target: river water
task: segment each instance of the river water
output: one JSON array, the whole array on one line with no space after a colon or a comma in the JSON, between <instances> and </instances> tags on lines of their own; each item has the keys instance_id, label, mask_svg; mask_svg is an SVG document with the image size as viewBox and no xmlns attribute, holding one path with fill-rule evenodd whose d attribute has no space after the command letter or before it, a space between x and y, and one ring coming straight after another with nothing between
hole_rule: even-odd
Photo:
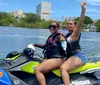
<instances>
[{"instance_id":1,"label":"river water","mask_svg":"<svg viewBox=\"0 0 100 85\"><path fill-rule=\"evenodd\" d=\"M16 51L23 51L24 47L25 49L27 45L31 43L35 43L44 44L47 38L50 34L49 30L47 29L29 29L25 28L9 27L2 27L1 25L0 30L0 58L2 58L6 57L6 56L9 52ZM89 62L94 61L99 61L100 59L100 32L82 32L80 43L81 47L83 51L86 55L88 58L88 60ZM36 53L40 54L41 56L42 54L42 50L38 48L36 48ZM64 30L58 30L64 34L65 34L68 32Z\"/></svg>"}]
</instances>

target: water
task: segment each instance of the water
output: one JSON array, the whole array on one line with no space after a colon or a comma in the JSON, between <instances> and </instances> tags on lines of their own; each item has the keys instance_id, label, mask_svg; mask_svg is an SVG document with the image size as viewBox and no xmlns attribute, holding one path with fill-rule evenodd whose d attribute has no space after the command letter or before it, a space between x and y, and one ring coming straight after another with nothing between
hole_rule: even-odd
<instances>
[{"instance_id":1,"label":"water","mask_svg":"<svg viewBox=\"0 0 100 85\"><path fill-rule=\"evenodd\" d=\"M7 54L12 51L23 51L24 47L25 49L27 45L31 43L33 43L44 44L47 38L50 34L50 33L48 29L27 29L23 28L9 27L0 27L0 49L1 47L0 52L0 58L2 58L6 57ZM100 33L98 32L82 32L82 34L80 42L83 52L85 53L88 58L89 61L96 61L100 60ZM41 55L42 55L42 50L38 48L36 48L36 52ZM68 32L64 30L61 30L59 31L65 34Z\"/></svg>"}]
</instances>

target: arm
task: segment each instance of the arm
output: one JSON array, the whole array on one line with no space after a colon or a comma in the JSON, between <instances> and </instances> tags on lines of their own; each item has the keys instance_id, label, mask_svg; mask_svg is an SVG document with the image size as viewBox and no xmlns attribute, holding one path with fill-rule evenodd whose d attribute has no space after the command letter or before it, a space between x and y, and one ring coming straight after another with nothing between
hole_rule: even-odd
<instances>
[{"instance_id":1,"label":"arm","mask_svg":"<svg viewBox=\"0 0 100 85\"><path fill-rule=\"evenodd\" d=\"M32 44L34 43L27 45L27 48L31 48L31 49L35 50L34 46L44 49L45 45L39 44Z\"/></svg>"},{"instance_id":2,"label":"arm","mask_svg":"<svg viewBox=\"0 0 100 85\"><path fill-rule=\"evenodd\" d=\"M32 44L32 45L43 49L45 45L41 44Z\"/></svg>"},{"instance_id":3,"label":"arm","mask_svg":"<svg viewBox=\"0 0 100 85\"><path fill-rule=\"evenodd\" d=\"M73 35L76 40L80 37L79 36L81 31L84 18L86 9L86 2L85 4L84 0L81 1L83 2L79 2L81 6L82 10L79 21L74 31L73 32L72 37Z\"/></svg>"}]
</instances>

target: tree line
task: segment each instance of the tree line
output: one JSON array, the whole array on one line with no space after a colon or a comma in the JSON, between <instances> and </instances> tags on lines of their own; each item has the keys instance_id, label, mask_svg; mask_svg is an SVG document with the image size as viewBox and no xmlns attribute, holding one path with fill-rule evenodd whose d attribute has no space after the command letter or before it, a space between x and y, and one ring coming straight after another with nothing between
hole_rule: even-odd
<instances>
[{"instance_id":1,"label":"tree line","mask_svg":"<svg viewBox=\"0 0 100 85\"><path fill-rule=\"evenodd\" d=\"M14 17L11 13L1 12L0 13L0 26L13 26L17 27L32 28L47 28L48 26L53 20L49 20L47 21L43 19L39 19L41 18L37 15L32 13L25 13L25 17L20 17L22 18L16 17ZM96 30L100 32L100 19L99 19L94 23L92 19L90 17L86 16L85 16L83 24L83 29L87 29L88 24L90 24L90 27L92 23L93 24L96 26ZM62 25L66 25L67 21L66 20L64 21L60 21L58 22ZM75 21L78 22L79 18L78 16L76 19L75 17Z\"/></svg>"}]
</instances>

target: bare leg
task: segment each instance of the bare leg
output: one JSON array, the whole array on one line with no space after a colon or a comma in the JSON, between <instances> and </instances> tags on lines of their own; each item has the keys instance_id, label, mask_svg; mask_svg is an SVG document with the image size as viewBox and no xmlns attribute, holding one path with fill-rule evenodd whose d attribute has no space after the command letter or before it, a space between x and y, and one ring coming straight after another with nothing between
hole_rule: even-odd
<instances>
[{"instance_id":1,"label":"bare leg","mask_svg":"<svg viewBox=\"0 0 100 85\"><path fill-rule=\"evenodd\" d=\"M38 70L35 74L38 81L40 85L46 85L46 81L44 76L43 73L39 72Z\"/></svg>"},{"instance_id":2,"label":"bare leg","mask_svg":"<svg viewBox=\"0 0 100 85\"><path fill-rule=\"evenodd\" d=\"M83 65L84 65L83 62L79 59L73 56L71 57L63 63L60 67L60 69L62 77L64 84L65 85L70 85L69 74L69 72Z\"/></svg>"},{"instance_id":3,"label":"bare leg","mask_svg":"<svg viewBox=\"0 0 100 85\"><path fill-rule=\"evenodd\" d=\"M64 59L60 59L60 63L59 60L56 58L52 58L54 59L50 59L43 61L37 68L36 66L35 73L36 77L40 85L46 85L46 81L44 76L43 73L46 73L52 70L59 68L60 66L64 61Z\"/></svg>"},{"instance_id":4,"label":"bare leg","mask_svg":"<svg viewBox=\"0 0 100 85\"><path fill-rule=\"evenodd\" d=\"M64 83L64 85L70 85L69 82L70 82L69 77L68 71L67 73L65 69L64 71L62 68L61 73L62 79Z\"/></svg>"}]
</instances>

